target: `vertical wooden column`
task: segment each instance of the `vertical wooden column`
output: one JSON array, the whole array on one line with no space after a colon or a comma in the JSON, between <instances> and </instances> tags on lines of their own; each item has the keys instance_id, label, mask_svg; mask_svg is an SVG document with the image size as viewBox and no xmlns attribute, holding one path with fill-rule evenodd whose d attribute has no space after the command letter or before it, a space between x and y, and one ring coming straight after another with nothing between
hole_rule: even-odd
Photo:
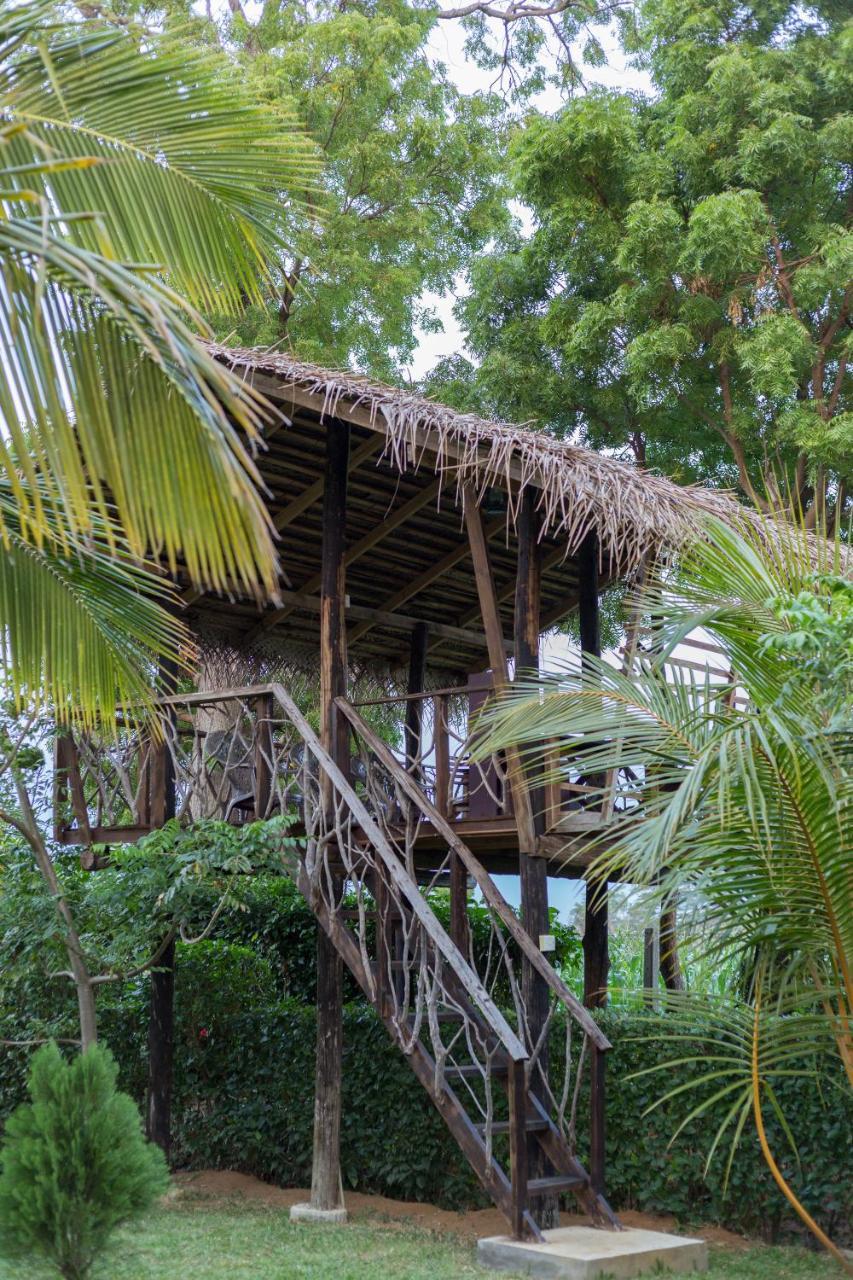
<instances>
[{"instance_id":1,"label":"vertical wooden column","mask_svg":"<svg viewBox=\"0 0 853 1280\"><path fill-rule=\"evenodd\" d=\"M272 796L273 772L273 736L272 731L273 699L271 694L265 694L255 700L255 711L256 717L254 751L254 817L261 820L270 817L268 812Z\"/></svg>"},{"instance_id":2,"label":"vertical wooden column","mask_svg":"<svg viewBox=\"0 0 853 1280\"><path fill-rule=\"evenodd\" d=\"M517 525L518 549L514 619L514 647L516 678L531 678L539 669L541 559L539 538L539 518L535 506L535 493L529 488L521 495ZM537 946L542 935L549 933L547 862L532 851L519 852L520 895L522 923ZM535 1045L549 1016L549 991L546 983L525 958L522 967L522 994L527 1016L530 1044ZM545 800L542 761L527 760L526 771L534 835L538 838L543 832ZM559 1226L559 1204L556 1196L538 1198L533 1210L538 1224L544 1229ZM541 1073L534 1072L530 1084L531 1093L541 1098L547 1109L546 1081L549 1068L549 1055L545 1045L539 1059ZM535 1179L548 1175L547 1163L540 1145L534 1143L529 1146L529 1177Z\"/></svg>"},{"instance_id":3,"label":"vertical wooden column","mask_svg":"<svg viewBox=\"0 0 853 1280\"><path fill-rule=\"evenodd\" d=\"M487 542L475 491L469 486L464 487L464 504L465 518L494 687L499 694L509 683L503 633ZM508 775L519 842L520 851L531 853L535 852L536 836L533 823L529 792L517 752L511 749L506 752Z\"/></svg>"},{"instance_id":4,"label":"vertical wooden column","mask_svg":"<svg viewBox=\"0 0 853 1280\"><path fill-rule=\"evenodd\" d=\"M349 449L349 428L337 422L327 426L321 575L320 650L321 737L324 746L344 773L349 773L349 732L346 720L336 712L335 698L346 694L345 570L346 496ZM311 1204L315 1209L333 1210L341 1207L340 1141L342 1078L342 961L323 929L317 928L317 1024L315 1094ZM330 805L334 802L327 788L321 801Z\"/></svg>"},{"instance_id":5,"label":"vertical wooden column","mask_svg":"<svg viewBox=\"0 0 853 1280\"><path fill-rule=\"evenodd\" d=\"M168 1160L171 1143L171 1114L174 1044L175 944L172 940L161 954L157 966L151 972L148 1035L148 1072L146 1118L146 1132L149 1140L160 1146ZM154 757L151 786L151 813L153 825L159 827L176 815L176 793L173 758L166 740L152 744ZM161 665L160 684L168 693L174 689L177 673L172 663Z\"/></svg>"},{"instance_id":6,"label":"vertical wooden column","mask_svg":"<svg viewBox=\"0 0 853 1280\"><path fill-rule=\"evenodd\" d=\"M423 694L425 684L428 635L428 625L424 622L418 622L414 627L411 638L410 659L407 692L411 694ZM407 768L411 771L418 773L421 747L423 699L413 698L406 702L406 712L404 736Z\"/></svg>"},{"instance_id":7,"label":"vertical wooden column","mask_svg":"<svg viewBox=\"0 0 853 1280\"><path fill-rule=\"evenodd\" d=\"M584 958L584 1002L587 1007L602 1007L606 1004L609 963L607 882L587 879L586 886L585 927L583 944ZM578 558L579 590L579 617L582 667L586 655L601 656L599 606L599 553L598 540L594 532L589 532L580 547Z\"/></svg>"}]
</instances>

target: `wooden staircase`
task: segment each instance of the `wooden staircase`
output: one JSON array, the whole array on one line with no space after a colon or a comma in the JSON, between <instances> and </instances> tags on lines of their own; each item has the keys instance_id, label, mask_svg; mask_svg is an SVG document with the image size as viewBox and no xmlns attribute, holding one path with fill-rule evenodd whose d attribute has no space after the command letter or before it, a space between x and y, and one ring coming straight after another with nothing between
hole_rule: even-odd
<instances>
[{"instance_id":1,"label":"wooden staircase","mask_svg":"<svg viewBox=\"0 0 853 1280\"><path fill-rule=\"evenodd\" d=\"M619 1225L603 1195L603 1067L609 1042L531 940L485 870L426 797L417 782L348 702L338 698L338 712L348 720L359 748L373 767L362 771L367 780L356 789L334 762L283 687L274 685L275 697L306 745L303 798L306 835L304 851L294 876L320 923L447 1124L479 1180L504 1215L515 1238L542 1240L534 1209L537 1199L570 1192L596 1225L614 1228ZM470 939L451 937L431 908L414 876L413 847L418 821L430 821L445 837L447 850L430 875L432 885L448 882L457 863L475 882L492 916L495 949L486 973L479 972ZM542 1045L554 1023L564 1021L582 1037L577 1054L567 1053L566 1074L558 1097L544 1078ZM552 994L551 1015L537 1046L530 1043L521 996L522 964L530 964ZM590 1065L591 1154L598 1165L591 1174L580 1162L573 1145L575 1110L566 1126L565 1103L571 1083L575 1108L581 1095L580 1074L586 1062ZM527 1177L534 1148L543 1151L548 1172L542 1177ZM511 993L514 1009L509 1016L496 999L498 987Z\"/></svg>"},{"instance_id":2,"label":"wooden staircase","mask_svg":"<svg viewBox=\"0 0 853 1280\"><path fill-rule=\"evenodd\" d=\"M162 698L160 737L128 728L106 741L58 738L55 805L56 839L85 846L133 839L164 824L164 778L173 777L177 821L216 816L233 822L235 794L251 816L291 815L294 819L282 848L292 874L322 927L443 1118L475 1173L519 1239L542 1239L536 1212L543 1202L569 1192L596 1225L619 1226L604 1197L604 1078L609 1041L550 965L458 831L437 786L431 799L422 783L428 767L423 758L405 766L345 698L335 700L336 714L349 735L348 771L341 770L281 683ZM430 889L449 890L449 922L446 928L430 904ZM587 1129L588 1169L577 1156L576 1133ZM468 896L473 885L477 903L477 930L470 925ZM430 829L428 865L418 837ZM547 1057L562 1035L564 1051ZM530 1012L524 992L538 992Z\"/></svg>"}]
</instances>

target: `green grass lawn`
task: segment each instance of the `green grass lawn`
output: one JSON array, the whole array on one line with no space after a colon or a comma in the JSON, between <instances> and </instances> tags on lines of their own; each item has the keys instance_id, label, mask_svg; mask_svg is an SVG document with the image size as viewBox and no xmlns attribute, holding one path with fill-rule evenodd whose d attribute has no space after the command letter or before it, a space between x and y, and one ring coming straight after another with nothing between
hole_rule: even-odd
<instances>
[{"instance_id":1,"label":"green grass lawn","mask_svg":"<svg viewBox=\"0 0 853 1280\"><path fill-rule=\"evenodd\" d=\"M286 1211L265 1206L185 1197L117 1233L109 1250L92 1272L92 1280L304 1280L497 1280L496 1274L478 1267L472 1247L451 1238L362 1218L343 1228L290 1225ZM800 1250L756 1246L744 1252L714 1249L709 1274L715 1280L838 1280L842 1272L823 1258ZM52 1274L33 1262L0 1262L0 1280L46 1280Z\"/></svg>"}]
</instances>

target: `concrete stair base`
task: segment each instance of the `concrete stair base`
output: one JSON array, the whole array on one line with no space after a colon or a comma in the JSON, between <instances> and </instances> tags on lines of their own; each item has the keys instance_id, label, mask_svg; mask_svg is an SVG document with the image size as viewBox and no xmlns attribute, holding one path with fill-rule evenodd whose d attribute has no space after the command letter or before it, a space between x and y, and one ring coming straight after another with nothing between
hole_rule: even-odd
<instances>
[{"instance_id":1,"label":"concrete stair base","mask_svg":"<svg viewBox=\"0 0 853 1280\"><path fill-rule=\"evenodd\" d=\"M481 1239L478 1243L478 1261L494 1270L504 1271L543 1280L625 1280L651 1273L692 1274L706 1271L708 1263L708 1251L705 1241L642 1229L611 1231L582 1226L546 1230L544 1243L520 1242L504 1236Z\"/></svg>"}]
</instances>

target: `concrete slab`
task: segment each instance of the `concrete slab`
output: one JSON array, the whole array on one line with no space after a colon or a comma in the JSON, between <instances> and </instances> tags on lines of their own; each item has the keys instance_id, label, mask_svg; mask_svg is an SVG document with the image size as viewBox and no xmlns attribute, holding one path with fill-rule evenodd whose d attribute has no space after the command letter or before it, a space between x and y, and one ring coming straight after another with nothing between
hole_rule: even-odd
<instances>
[{"instance_id":1,"label":"concrete slab","mask_svg":"<svg viewBox=\"0 0 853 1280\"><path fill-rule=\"evenodd\" d=\"M292 1222L333 1225L342 1225L347 1223L348 1217L347 1209L343 1207L332 1209L324 1209L316 1208L309 1203L305 1202L295 1204L290 1207L289 1217Z\"/></svg>"},{"instance_id":2,"label":"concrete slab","mask_svg":"<svg viewBox=\"0 0 853 1280\"><path fill-rule=\"evenodd\" d=\"M626 1280L650 1273L698 1273L707 1270L708 1252L705 1241L648 1230L632 1228L617 1232L582 1226L546 1230L544 1243L519 1242L505 1236L482 1239L478 1242L478 1262L495 1270L507 1271L541 1280Z\"/></svg>"}]
</instances>

